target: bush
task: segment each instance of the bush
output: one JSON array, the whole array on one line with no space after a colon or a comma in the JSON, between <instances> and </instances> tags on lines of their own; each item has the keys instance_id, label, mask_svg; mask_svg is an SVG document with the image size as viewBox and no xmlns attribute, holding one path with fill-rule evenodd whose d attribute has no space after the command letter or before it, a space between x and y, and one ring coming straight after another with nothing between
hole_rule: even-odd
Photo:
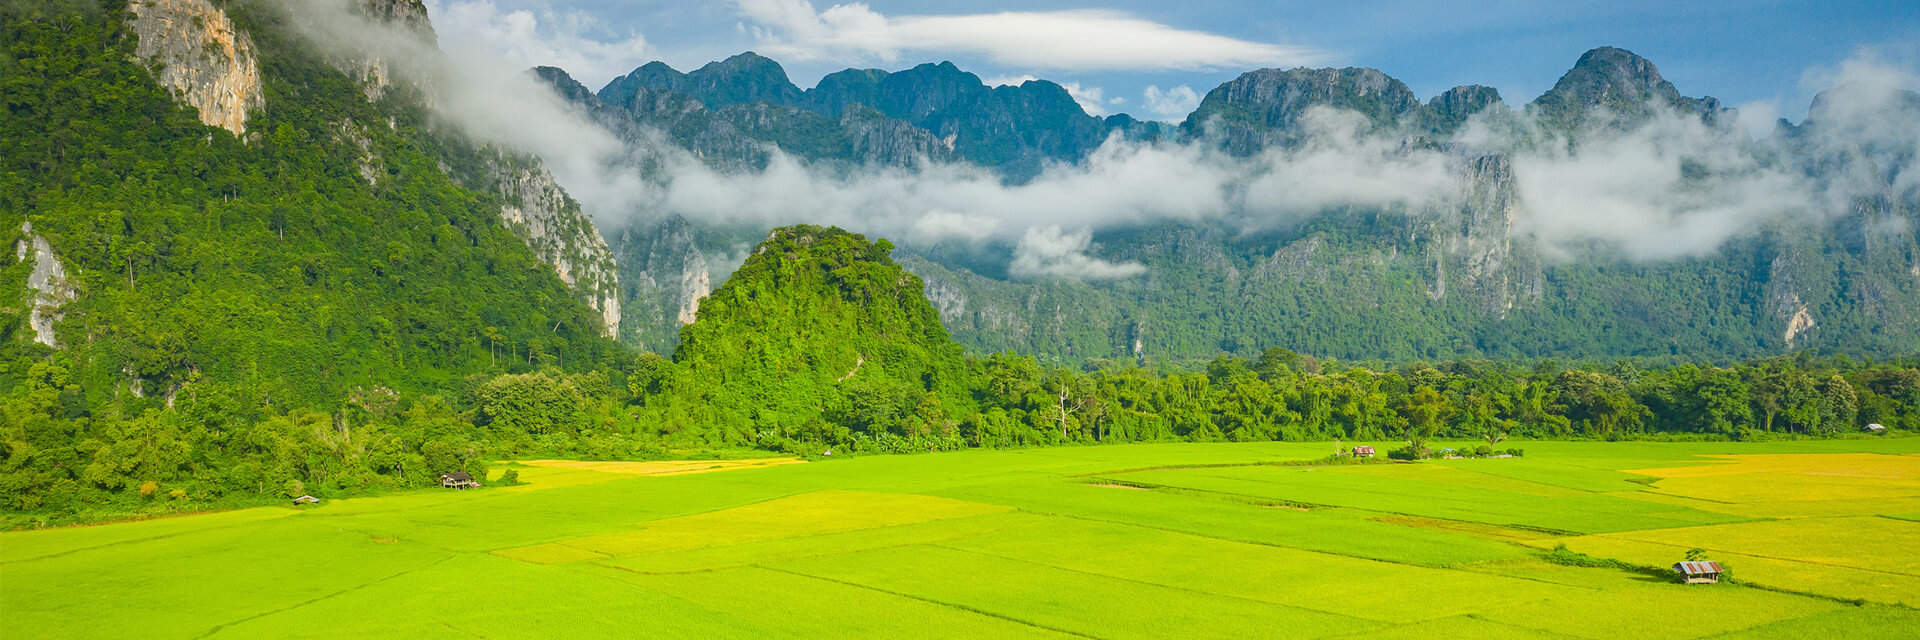
<instances>
[{"instance_id":1,"label":"bush","mask_svg":"<svg viewBox=\"0 0 1920 640\"><path fill-rule=\"evenodd\" d=\"M1473 454L1478 457L1485 457L1493 455L1494 450L1489 445L1481 445L1474 449Z\"/></svg>"},{"instance_id":2,"label":"bush","mask_svg":"<svg viewBox=\"0 0 1920 640\"><path fill-rule=\"evenodd\" d=\"M517 470L513 468L507 468L496 483L501 486L512 486L521 484Z\"/></svg>"}]
</instances>

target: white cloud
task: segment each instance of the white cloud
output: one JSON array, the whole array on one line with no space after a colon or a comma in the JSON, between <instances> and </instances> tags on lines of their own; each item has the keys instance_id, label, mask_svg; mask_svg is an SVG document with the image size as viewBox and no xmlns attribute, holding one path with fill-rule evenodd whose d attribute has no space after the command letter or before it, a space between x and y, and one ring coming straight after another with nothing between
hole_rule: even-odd
<instances>
[{"instance_id":1,"label":"white cloud","mask_svg":"<svg viewBox=\"0 0 1920 640\"><path fill-rule=\"evenodd\" d=\"M1144 273L1147 268L1135 262L1118 263L1089 256L1085 253L1091 244L1091 230L1083 229L1073 233L1065 233L1057 224L1044 227L1029 228L1016 248L1014 258L1009 266L1009 272L1017 277L1032 278L1058 278L1088 280L1107 280L1131 277Z\"/></svg>"},{"instance_id":2,"label":"white cloud","mask_svg":"<svg viewBox=\"0 0 1920 640\"><path fill-rule=\"evenodd\" d=\"M1197 108L1201 101L1201 96L1188 85L1180 85L1164 91L1157 86L1150 85L1143 91L1143 102L1150 118L1170 122L1179 122Z\"/></svg>"},{"instance_id":3,"label":"white cloud","mask_svg":"<svg viewBox=\"0 0 1920 640\"><path fill-rule=\"evenodd\" d=\"M1097 87L1084 86L1076 82L1070 82L1061 84L1088 115L1104 117L1110 113L1107 108L1108 103L1105 97L1103 88Z\"/></svg>"},{"instance_id":4,"label":"white cloud","mask_svg":"<svg viewBox=\"0 0 1920 640\"><path fill-rule=\"evenodd\" d=\"M1619 249L1631 257L1656 260L1690 257L1712 252L1729 239L1758 232L1770 221L1796 215L1823 215L1802 178L1781 168L1761 164L1743 131L1709 128L1696 116L1667 112L1625 136L1586 135L1577 140L1571 153L1564 144L1546 144L1543 151L1515 155L1513 166L1523 216L1517 225L1563 255L1593 242Z\"/></svg>"},{"instance_id":5,"label":"white cloud","mask_svg":"<svg viewBox=\"0 0 1920 640\"><path fill-rule=\"evenodd\" d=\"M1300 118L1306 138L1297 148L1270 148L1255 160L1245 190L1244 210L1251 215L1248 224L1255 226L1290 224L1335 207L1365 207L1403 210L1437 203L1452 194L1457 184L1450 170L1451 159L1440 151L1403 148L1398 137L1391 135L1373 135L1367 118L1355 112L1314 106Z\"/></svg>"},{"instance_id":6,"label":"white cloud","mask_svg":"<svg viewBox=\"0 0 1920 640\"><path fill-rule=\"evenodd\" d=\"M952 15L886 16L857 1L817 10L809 0L734 0L740 16L754 24L748 28L766 50L796 59L847 62L874 60L894 63L907 53L978 53L999 64L1023 68L1061 70L1185 70L1304 65L1319 61L1324 56L1309 48L1252 42L1204 32L1178 29L1118 11L1083 10Z\"/></svg>"},{"instance_id":7,"label":"white cloud","mask_svg":"<svg viewBox=\"0 0 1920 640\"><path fill-rule=\"evenodd\" d=\"M443 50L457 58L479 52L503 59L522 68L553 66L563 68L589 86L595 87L653 58L655 53L643 36L636 32L616 33L605 23L579 10L557 11L549 7L538 10L503 10L489 0L428 0L426 4Z\"/></svg>"}]
</instances>

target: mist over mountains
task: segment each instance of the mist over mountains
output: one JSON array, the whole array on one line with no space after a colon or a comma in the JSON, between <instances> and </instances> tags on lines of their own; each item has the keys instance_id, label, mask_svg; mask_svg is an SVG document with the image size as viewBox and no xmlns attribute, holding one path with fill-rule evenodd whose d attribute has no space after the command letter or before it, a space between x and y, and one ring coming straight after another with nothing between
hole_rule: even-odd
<instances>
[{"instance_id":1,"label":"mist over mountains","mask_svg":"<svg viewBox=\"0 0 1920 640\"><path fill-rule=\"evenodd\" d=\"M836 72L801 91L777 62L750 52L685 72L650 62L596 90L549 66L513 75L464 58L440 77L439 113L481 139L536 152L600 227L620 265L625 342L670 350L685 319L769 226L830 223L899 242L903 264L922 277L955 336L975 350L1016 349L1057 357L1193 357L1278 346L1354 359L1502 355L1745 357L1803 347L1866 354L1911 350L1920 288L1914 214L1920 180L1909 170L1920 141L1920 104L1911 75L1864 56L1840 67L1801 122L1763 120L1681 92L1652 63L1620 48L1600 47L1582 56L1549 92L1512 106L1494 88L1464 85L1425 100L1379 69L1255 69L1208 92L1195 111L1178 124L1088 115L1063 86L1040 79L995 87L949 63Z\"/></svg>"},{"instance_id":2,"label":"mist over mountains","mask_svg":"<svg viewBox=\"0 0 1920 640\"><path fill-rule=\"evenodd\" d=\"M1067 357L1190 355L1279 344L1351 357L1432 357L1461 354L1658 355L1697 349L1728 357L1817 345L1845 350L1913 344L1915 176L1908 171L1920 139L1920 103L1898 74L1864 60L1849 63L1801 122L1754 122L1710 97L1684 97L1650 62L1620 48L1590 50L1549 92L1516 109L1490 87L1462 86L1422 102L1402 83L1372 68L1256 70L1215 88L1180 125L1087 115L1059 85L1039 80L994 88L950 64L924 64L899 72L848 69L802 92L772 60L748 52L683 74L656 61L593 92L551 67L536 72L574 107L626 142L626 161L653 189L623 210L594 212L619 237L674 235L682 224L719 231L811 220L899 238L957 335L977 349L1009 348ZM630 280L687 280L687 271L725 272L729 243L713 242L680 253L701 259L624 264ZM1626 330L1599 340L1542 334L1582 332L1574 315ZM1360 313L1407 314L1364 330L1340 329ZM675 309L692 306L699 290L651 291ZM1699 319L1722 314L1741 320L1705 328ZM1820 329L1859 326L1865 335ZM1387 346L1395 332L1412 348Z\"/></svg>"}]
</instances>

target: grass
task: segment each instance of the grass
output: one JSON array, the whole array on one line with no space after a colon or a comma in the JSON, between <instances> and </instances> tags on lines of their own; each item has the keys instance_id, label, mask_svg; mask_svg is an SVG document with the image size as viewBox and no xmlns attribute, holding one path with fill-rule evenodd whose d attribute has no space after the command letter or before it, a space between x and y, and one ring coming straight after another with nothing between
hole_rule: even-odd
<instances>
[{"instance_id":1,"label":"grass","mask_svg":"<svg viewBox=\"0 0 1920 640\"><path fill-rule=\"evenodd\" d=\"M1920 457L1909 440L1792 443L1516 443L1529 457L1400 465L1276 466L1325 456L1323 444L1168 444L865 457L776 465L753 461L591 464L542 462L517 468L525 485L460 492L429 491L74 528L0 533L0 637L527 637L790 638L794 637L1141 638L1247 637L1354 638L1688 638L1909 637L1920 622L1920 521ZM1634 568L1667 566L1696 545L1732 567L1736 584L1687 587Z\"/></svg>"}]
</instances>

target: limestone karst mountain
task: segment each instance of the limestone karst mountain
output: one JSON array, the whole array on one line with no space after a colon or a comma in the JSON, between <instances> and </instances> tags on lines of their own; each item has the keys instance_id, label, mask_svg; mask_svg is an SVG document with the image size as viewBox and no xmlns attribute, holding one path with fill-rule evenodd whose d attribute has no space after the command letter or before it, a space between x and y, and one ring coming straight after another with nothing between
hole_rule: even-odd
<instances>
[{"instance_id":1,"label":"limestone karst mountain","mask_svg":"<svg viewBox=\"0 0 1920 640\"><path fill-rule=\"evenodd\" d=\"M970 245L902 242L901 263L922 277L954 336L974 350L1016 349L1070 360L1086 357L1197 358L1222 350L1250 353L1271 345L1350 358L1425 358L1455 356L1751 356L1809 347L1859 354L1899 352L1919 340L1920 284L1913 189L1899 189L1917 137L1863 135L1860 122L1915 122L1895 96L1867 108L1824 96L1804 123L1783 127L1778 151L1751 151L1747 165L1828 184L1845 216L1805 208L1779 215L1688 255L1645 259L1607 246L1539 237L1540 219L1532 218L1521 174L1558 150L1607 145L1673 119L1692 119L1695 129L1731 139L1734 114L1711 97L1685 98L1650 61L1619 48L1603 47L1584 53L1550 91L1514 109L1490 86L1463 85L1423 101L1403 83L1376 69L1267 69L1248 72L1215 88L1180 126L1087 116L1056 83L990 87L948 62L894 71L848 69L799 91L777 63L749 52L684 74L653 62L591 94L556 70L544 70L565 97L629 131L655 129L721 171L752 173L777 149L815 166L904 168L954 162L989 169L1015 185L1037 178L1045 163L1080 164L1109 136L1174 145L1204 145L1244 159L1320 144L1313 113L1354 113L1362 138L1443 158L1451 186L1443 199L1409 208L1330 207L1291 223L1159 222L1098 226L1089 249L1097 258L1144 264L1142 277L1088 282L1017 277L1006 270L1014 239ZM654 260L623 264L624 277L655 282L698 282L696 271L727 272L723 257L752 242L753 233L693 220L676 222L705 233L670 233L651 240L649 255L706 255L691 272ZM685 308L688 288L628 289L628 307ZM608 217L625 237L646 237L671 211L624 211ZM678 322L657 314L629 334L655 337L631 342L664 349ZM1697 180L1710 170L1681 161Z\"/></svg>"}]
</instances>

